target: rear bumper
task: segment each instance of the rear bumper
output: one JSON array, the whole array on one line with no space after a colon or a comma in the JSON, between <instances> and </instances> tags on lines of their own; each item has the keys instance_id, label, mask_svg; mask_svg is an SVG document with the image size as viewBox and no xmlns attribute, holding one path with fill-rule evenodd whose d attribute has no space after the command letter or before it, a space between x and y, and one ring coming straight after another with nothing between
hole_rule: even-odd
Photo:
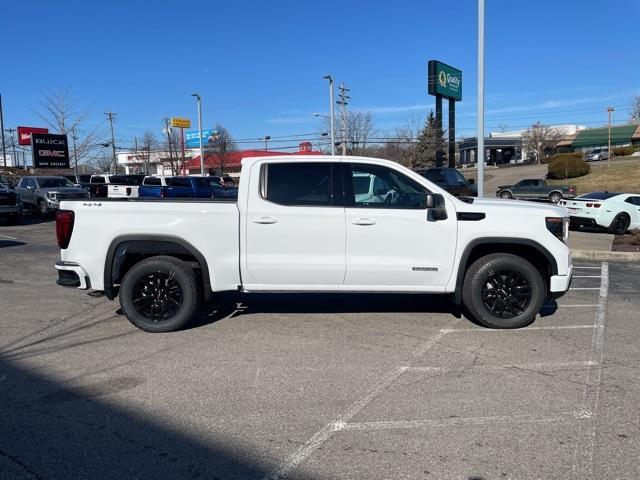
<instances>
[{"instance_id":1,"label":"rear bumper","mask_svg":"<svg viewBox=\"0 0 640 480\"><path fill-rule=\"evenodd\" d=\"M67 287L76 287L80 289L86 289L90 288L89 278L85 270L78 264L74 262L61 261L57 261L54 266L58 272L58 280L55 282L59 285Z\"/></svg>"},{"instance_id":2,"label":"rear bumper","mask_svg":"<svg viewBox=\"0 0 640 480\"><path fill-rule=\"evenodd\" d=\"M0 205L0 214L7 214L18 213L20 208L16 205Z\"/></svg>"},{"instance_id":3,"label":"rear bumper","mask_svg":"<svg viewBox=\"0 0 640 480\"><path fill-rule=\"evenodd\" d=\"M595 219L590 217L589 217L570 216L570 225L574 227L578 226L597 227L598 225Z\"/></svg>"}]
</instances>

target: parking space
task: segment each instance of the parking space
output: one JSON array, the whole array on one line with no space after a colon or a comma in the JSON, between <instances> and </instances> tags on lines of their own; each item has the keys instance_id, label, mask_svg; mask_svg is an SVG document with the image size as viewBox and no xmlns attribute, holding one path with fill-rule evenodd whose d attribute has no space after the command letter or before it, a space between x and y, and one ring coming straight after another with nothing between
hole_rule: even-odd
<instances>
[{"instance_id":1,"label":"parking space","mask_svg":"<svg viewBox=\"0 0 640 480\"><path fill-rule=\"evenodd\" d=\"M637 267L602 263L577 263L571 290L555 303L546 304L539 318L528 328L506 331L488 330L457 317L445 299L425 296L325 295L219 296L187 330L167 335L148 335L130 326L118 311L118 304L80 291L57 288L52 266L57 254L51 221L1 229L0 236L0 289L2 301L0 321L0 478L38 478L38 471L51 473L45 478L158 478L158 473L177 478L283 478L299 479L422 478L446 479L633 478L638 476L638 420L634 412L640 392L637 370L638 301Z\"/></svg>"}]
</instances>

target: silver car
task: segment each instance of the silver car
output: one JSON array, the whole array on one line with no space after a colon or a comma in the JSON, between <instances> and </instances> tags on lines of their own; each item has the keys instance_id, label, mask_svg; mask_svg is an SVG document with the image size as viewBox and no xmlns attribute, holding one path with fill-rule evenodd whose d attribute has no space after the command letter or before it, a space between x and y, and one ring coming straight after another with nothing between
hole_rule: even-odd
<instances>
[{"instance_id":1,"label":"silver car","mask_svg":"<svg viewBox=\"0 0 640 480\"><path fill-rule=\"evenodd\" d=\"M587 162L606 160L609 158L609 153L607 148L596 148L586 153L585 158Z\"/></svg>"},{"instance_id":2,"label":"silver car","mask_svg":"<svg viewBox=\"0 0 640 480\"><path fill-rule=\"evenodd\" d=\"M61 201L66 199L89 198L89 193L86 189L76 186L66 178L59 176L27 176L22 178L16 190L19 194L24 206L38 212L43 216L50 212L58 209Z\"/></svg>"}]
</instances>

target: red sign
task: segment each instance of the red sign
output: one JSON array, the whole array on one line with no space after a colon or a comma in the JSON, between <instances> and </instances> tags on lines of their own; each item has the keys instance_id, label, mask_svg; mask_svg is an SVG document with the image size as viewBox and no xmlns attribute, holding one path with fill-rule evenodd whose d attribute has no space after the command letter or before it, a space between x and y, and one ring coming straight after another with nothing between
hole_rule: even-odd
<instances>
[{"instance_id":1,"label":"red sign","mask_svg":"<svg viewBox=\"0 0 640 480\"><path fill-rule=\"evenodd\" d=\"M31 145L31 134L34 133L48 134L49 132L48 128L30 127L18 126L17 129L19 145Z\"/></svg>"}]
</instances>

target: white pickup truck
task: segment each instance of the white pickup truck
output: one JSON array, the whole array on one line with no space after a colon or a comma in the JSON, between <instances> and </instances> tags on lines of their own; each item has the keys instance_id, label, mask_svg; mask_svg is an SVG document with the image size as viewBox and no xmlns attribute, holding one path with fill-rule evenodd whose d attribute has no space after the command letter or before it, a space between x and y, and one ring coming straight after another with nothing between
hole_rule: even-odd
<instances>
[{"instance_id":1,"label":"white pickup truck","mask_svg":"<svg viewBox=\"0 0 640 480\"><path fill-rule=\"evenodd\" d=\"M560 296L568 289L572 276L572 261L568 246L568 218L565 208L499 199L457 199L416 173L396 163L372 158L325 156L276 156L243 160L238 200L144 199L63 201L55 224L62 257L56 264L59 284L103 291L110 300L118 296L124 314L136 326L151 333L178 330L192 318L202 300L215 300L214 292L399 292L448 294L474 320L490 328L516 328L532 323L546 298Z\"/></svg>"}]
</instances>

